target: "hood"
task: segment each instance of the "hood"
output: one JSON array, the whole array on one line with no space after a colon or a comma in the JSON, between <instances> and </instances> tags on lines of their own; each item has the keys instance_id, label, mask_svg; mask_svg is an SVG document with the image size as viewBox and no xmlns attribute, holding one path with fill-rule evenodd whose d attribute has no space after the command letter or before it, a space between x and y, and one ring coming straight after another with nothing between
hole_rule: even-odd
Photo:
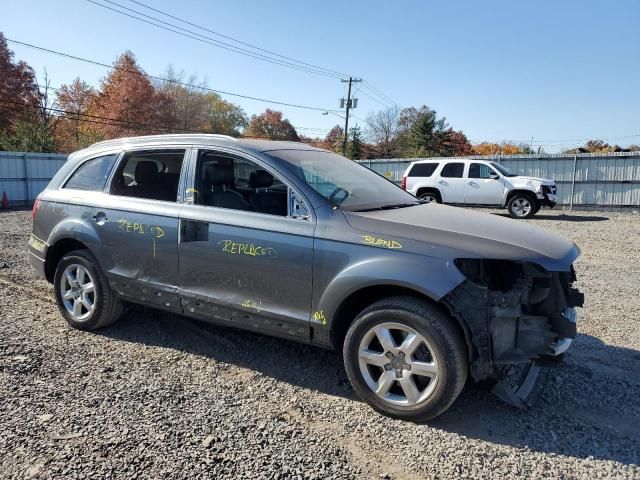
<instances>
[{"instance_id":1,"label":"hood","mask_svg":"<svg viewBox=\"0 0 640 480\"><path fill-rule=\"evenodd\" d=\"M507 177L507 179L513 183L524 183L539 182L546 185L555 185L554 180L541 178L526 176L521 176L519 175L515 177Z\"/></svg>"},{"instance_id":2,"label":"hood","mask_svg":"<svg viewBox=\"0 0 640 480\"><path fill-rule=\"evenodd\" d=\"M398 239L402 238L422 242L430 247L439 246L455 251L457 258L481 258L528 261L536 263L551 271L567 271L579 254L579 250L574 243L562 236L519 220L515 220L492 214L482 213L461 208L432 203L413 207L367 212L344 212L347 220L353 227L361 231Z\"/></svg>"}]
</instances>

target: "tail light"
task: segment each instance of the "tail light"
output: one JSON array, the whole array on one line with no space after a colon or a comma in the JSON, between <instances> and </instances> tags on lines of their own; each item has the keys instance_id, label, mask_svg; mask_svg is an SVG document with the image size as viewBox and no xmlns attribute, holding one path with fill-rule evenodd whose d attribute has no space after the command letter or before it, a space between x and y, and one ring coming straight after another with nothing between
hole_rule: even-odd
<instances>
[{"instance_id":1,"label":"tail light","mask_svg":"<svg viewBox=\"0 0 640 480\"><path fill-rule=\"evenodd\" d=\"M404 190L406 190L406 176L403 176L401 182L401 188Z\"/></svg>"},{"instance_id":2,"label":"tail light","mask_svg":"<svg viewBox=\"0 0 640 480\"><path fill-rule=\"evenodd\" d=\"M39 197L35 199L32 210L32 219L35 220L37 214L41 204L41 201Z\"/></svg>"}]
</instances>

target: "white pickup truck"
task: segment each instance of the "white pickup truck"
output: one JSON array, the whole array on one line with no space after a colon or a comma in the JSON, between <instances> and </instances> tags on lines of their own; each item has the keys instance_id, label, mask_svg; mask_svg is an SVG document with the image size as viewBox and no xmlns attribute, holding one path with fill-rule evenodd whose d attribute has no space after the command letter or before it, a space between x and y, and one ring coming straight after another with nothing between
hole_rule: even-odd
<instances>
[{"instance_id":1,"label":"white pickup truck","mask_svg":"<svg viewBox=\"0 0 640 480\"><path fill-rule=\"evenodd\" d=\"M430 160L412 162L405 171L402 180L402 188L422 200L428 202L506 208L513 218L526 218L536 214L543 205L552 208L556 205L556 185L553 180L514 175L501 165L491 161L454 158L450 159Z\"/></svg>"}]
</instances>

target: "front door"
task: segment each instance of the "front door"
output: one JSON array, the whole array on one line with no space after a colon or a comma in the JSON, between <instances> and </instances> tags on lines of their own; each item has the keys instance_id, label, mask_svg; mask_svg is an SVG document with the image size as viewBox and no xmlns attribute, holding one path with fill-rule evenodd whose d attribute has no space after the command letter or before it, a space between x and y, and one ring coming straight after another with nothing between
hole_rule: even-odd
<instances>
[{"instance_id":1,"label":"front door","mask_svg":"<svg viewBox=\"0 0 640 480\"><path fill-rule=\"evenodd\" d=\"M259 161L220 151L200 150L197 155L192 184L186 188L193 194L192 204L183 206L180 218L179 256L180 260L180 283L184 297L184 310L192 315L233 324L239 327L281 336L308 338L312 288L313 237L315 226L313 218L295 218L289 214L289 188L286 183Z\"/></svg>"},{"instance_id":2,"label":"front door","mask_svg":"<svg viewBox=\"0 0 640 480\"><path fill-rule=\"evenodd\" d=\"M180 205L177 201L178 185L186 149L146 149L126 152L120 162L110 183L109 194L103 205L92 207L91 218L106 254L102 261L112 286L119 295L125 298L171 310L180 311L177 285L178 269L178 255L177 248Z\"/></svg>"},{"instance_id":3,"label":"front door","mask_svg":"<svg viewBox=\"0 0 640 480\"><path fill-rule=\"evenodd\" d=\"M446 203L465 203L465 184L466 180L463 178L465 166L464 162L448 162L443 164L439 174L439 178L436 183L438 188L441 193L443 202Z\"/></svg>"},{"instance_id":4,"label":"front door","mask_svg":"<svg viewBox=\"0 0 640 480\"><path fill-rule=\"evenodd\" d=\"M465 202L469 204L488 205L501 205L504 191L504 186L502 178L489 165L482 163L472 162L469 167L466 185Z\"/></svg>"}]
</instances>

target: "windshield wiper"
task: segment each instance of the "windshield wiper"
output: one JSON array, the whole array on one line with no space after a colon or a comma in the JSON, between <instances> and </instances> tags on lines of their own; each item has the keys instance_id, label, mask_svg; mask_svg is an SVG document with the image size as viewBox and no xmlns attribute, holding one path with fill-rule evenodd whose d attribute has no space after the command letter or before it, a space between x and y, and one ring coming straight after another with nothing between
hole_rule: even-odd
<instances>
[{"instance_id":1,"label":"windshield wiper","mask_svg":"<svg viewBox=\"0 0 640 480\"><path fill-rule=\"evenodd\" d=\"M383 205L375 207L355 210L355 211L360 212L364 212L380 210L384 210L402 208L414 206L422 204L419 202L415 202L413 203L407 203L395 204Z\"/></svg>"}]
</instances>

